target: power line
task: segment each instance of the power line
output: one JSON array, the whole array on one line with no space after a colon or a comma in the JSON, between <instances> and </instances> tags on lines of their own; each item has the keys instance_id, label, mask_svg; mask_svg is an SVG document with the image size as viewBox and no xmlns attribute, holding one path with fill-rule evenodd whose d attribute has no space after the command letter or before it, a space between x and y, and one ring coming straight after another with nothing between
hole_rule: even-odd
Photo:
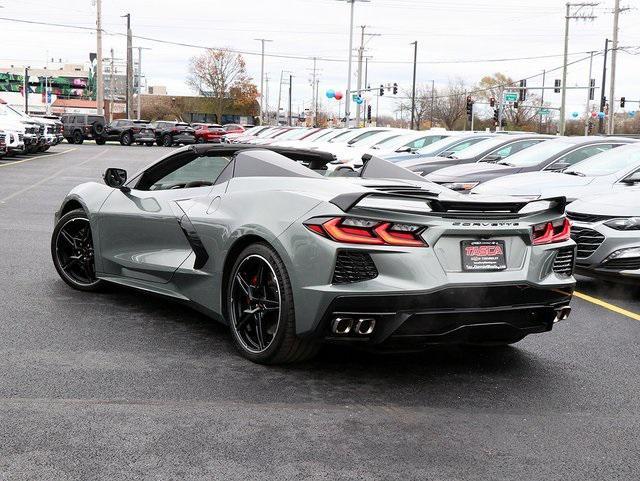
<instances>
[{"instance_id":1,"label":"power line","mask_svg":"<svg viewBox=\"0 0 640 481\"><path fill-rule=\"evenodd\" d=\"M551 54L549 55L543 55L519 57L492 58L478 59L459 59L418 61L417 64L453 64L492 63L520 61L562 57L564 54ZM133 35L134 38L151 42L206 50L207 49L217 49L226 50L233 53L254 56L262 56L261 52L214 47L173 41L138 35ZM19 19L4 17L0 17L0 20L11 22L78 29L93 32L95 31L95 27L89 27L74 25ZM296 60L313 60L314 57L320 61L329 62L338 62L343 63L347 61L343 59L324 57L320 57L313 55L301 55L270 53L265 53L265 57L278 58ZM389 60L372 60L368 63L383 64L413 64L413 61ZM118 32L109 32L102 30L105 34L113 36L126 36L126 34ZM570 56L587 54L591 51L581 51L577 52L569 53ZM627 46L622 48L631 48L636 46Z\"/></svg>"}]
</instances>

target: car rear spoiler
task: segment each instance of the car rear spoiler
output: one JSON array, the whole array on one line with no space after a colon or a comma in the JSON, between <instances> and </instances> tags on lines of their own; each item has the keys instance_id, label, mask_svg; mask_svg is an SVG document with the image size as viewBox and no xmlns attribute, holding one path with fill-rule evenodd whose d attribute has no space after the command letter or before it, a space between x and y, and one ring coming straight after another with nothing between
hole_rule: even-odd
<instances>
[{"instance_id":1,"label":"car rear spoiler","mask_svg":"<svg viewBox=\"0 0 640 481\"><path fill-rule=\"evenodd\" d=\"M367 192L358 192L342 194L329 201L346 213L356 208L407 212L452 218L494 219L507 218L519 218L543 212L555 213L559 215L564 215L566 204L566 196L552 197L541 199L515 200L477 200L471 195L464 199L444 199L436 193L418 188L399 188L395 189L375 190Z\"/></svg>"}]
</instances>

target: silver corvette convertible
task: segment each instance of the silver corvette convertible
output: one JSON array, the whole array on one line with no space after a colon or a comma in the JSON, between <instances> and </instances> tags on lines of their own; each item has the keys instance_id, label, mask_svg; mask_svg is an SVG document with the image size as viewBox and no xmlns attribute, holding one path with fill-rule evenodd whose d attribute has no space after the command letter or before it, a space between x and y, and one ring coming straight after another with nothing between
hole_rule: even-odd
<instances>
[{"instance_id":1,"label":"silver corvette convertible","mask_svg":"<svg viewBox=\"0 0 640 481\"><path fill-rule=\"evenodd\" d=\"M258 363L296 362L311 357L323 342L345 343L382 350L420 349L433 344L459 343L496 345L517 342L528 334L549 331L555 322L566 319L575 282L572 275L575 253L563 197L531 201L505 197L463 196L426 181L416 174L374 156L358 177L340 178L323 176L330 158L316 151L241 146L201 145L179 149L129 178L124 170L112 167L105 172L104 183L89 182L78 186L67 195L56 215L51 247L55 267L66 284L81 290L95 290L111 282L177 299L229 325L234 342L241 354Z\"/></svg>"}]
</instances>

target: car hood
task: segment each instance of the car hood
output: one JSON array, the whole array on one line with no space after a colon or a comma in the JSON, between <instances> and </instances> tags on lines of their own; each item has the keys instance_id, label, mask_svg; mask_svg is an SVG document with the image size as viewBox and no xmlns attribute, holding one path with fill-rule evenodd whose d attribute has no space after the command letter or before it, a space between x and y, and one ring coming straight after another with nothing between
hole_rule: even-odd
<instances>
[{"instance_id":1,"label":"car hood","mask_svg":"<svg viewBox=\"0 0 640 481\"><path fill-rule=\"evenodd\" d=\"M586 197L573 203L568 211L578 213L595 215L618 216L624 217L635 216L640 216L640 204L638 200L640 197L640 188L632 188L625 192L615 194L592 196Z\"/></svg>"},{"instance_id":2,"label":"car hood","mask_svg":"<svg viewBox=\"0 0 640 481\"><path fill-rule=\"evenodd\" d=\"M518 173L522 168L485 162L480 162L476 163L457 165L443 168L429 175L428 179L436 182L467 181L474 181L489 177Z\"/></svg>"}]
</instances>

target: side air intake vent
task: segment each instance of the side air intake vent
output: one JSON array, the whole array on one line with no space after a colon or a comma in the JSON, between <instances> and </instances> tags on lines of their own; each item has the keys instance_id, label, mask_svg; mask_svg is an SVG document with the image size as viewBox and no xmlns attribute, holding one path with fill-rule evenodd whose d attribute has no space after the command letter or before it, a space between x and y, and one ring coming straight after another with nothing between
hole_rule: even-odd
<instances>
[{"instance_id":1,"label":"side air intake vent","mask_svg":"<svg viewBox=\"0 0 640 481\"><path fill-rule=\"evenodd\" d=\"M370 255L366 252L354 250L341 250L338 254L332 281L333 284L342 284L359 282L376 278L379 275L377 269Z\"/></svg>"},{"instance_id":2,"label":"side air intake vent","mask_svg":"<svg viewBox=\"0 0 640 481\"><path fill-rule=\"evenodd\" d=\"M555 257L553 265L553 271L558 274L570 276L573 272L574 265L575 259L575 251L573 247L568 248L563 248L558 250Z\"/></svg>"}]
</instances>

